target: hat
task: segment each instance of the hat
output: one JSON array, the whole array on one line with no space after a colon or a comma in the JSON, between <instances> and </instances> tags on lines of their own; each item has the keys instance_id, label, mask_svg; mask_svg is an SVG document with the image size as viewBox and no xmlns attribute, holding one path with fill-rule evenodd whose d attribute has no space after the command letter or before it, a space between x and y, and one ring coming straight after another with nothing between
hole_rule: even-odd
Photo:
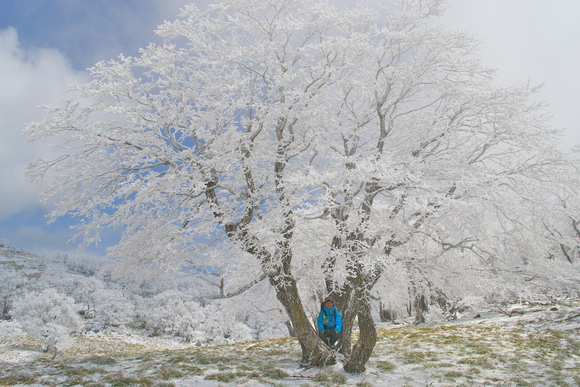
<instances>
[{"instance_id":1,"label":"hat","mask_svg":"<svg viewBox=\"0 0 580 387\"><path fill-rule=\"evenodd\" d=\"M331 296L329 296L325 298L324 303L328 302L326 301L330 301L334 303L335 303L335 301L333 297Z\"/></svg>"}]
</instances>

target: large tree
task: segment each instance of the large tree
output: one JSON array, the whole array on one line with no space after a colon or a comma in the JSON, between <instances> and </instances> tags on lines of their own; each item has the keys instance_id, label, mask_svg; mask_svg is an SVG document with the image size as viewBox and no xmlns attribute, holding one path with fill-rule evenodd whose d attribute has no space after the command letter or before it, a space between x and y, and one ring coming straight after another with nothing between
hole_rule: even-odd
<instances>
[{"instance_id":1,"label":"large tree","mask_svg":"<svg viewBox=\"0 0 580 387\"><path fill-rule=\"evenodd\" d=\"M267 278L286 311L303 350L303 365L320 365L333 361L334 357L318 338L305 307L298 273L320 273L319 292L336 294L345 317L343 344L346 371L361 372L374 347L376 332L371 315L370 292L380 277L389 275L389 264L402 261L411 268L421 268L429 254L439 257L449 251L462 251L486 262L499 258L518 259L525 242L534 240L537 257L552 248L554 232L546 233L539 219L557 212L548 199L578 184L571 172L571 161L557 149L556 132L549 130L541 107L527 101L535 90L527 86L504 88L493 85L493 72L482 65L476 54L476 41L467 34L440 29L430 20L441 12L441 0L403 1L398 9L375 11L367 8L341 9L321 0L221 0L202 12L193 5L185 8L180 20L162 25L158 32L167 43L145 47L138 58L127 57L94 66L91 83L72 87L82 95L51 111L50 117L27 128L32 137L60 136L61 157L36 163L29 169L33 179L48 178L47 198L58 198L54 217L71 214L84 220L78 225L86 243L96 242L104 228L124 227L122 242L110 253L140 263L185 263L197 268L205 266L246 268L246 277ZM351 349L350 338L356 320L362 334ZM506 253L506 241L514 249Z\"/></svg>"}]
</instances>

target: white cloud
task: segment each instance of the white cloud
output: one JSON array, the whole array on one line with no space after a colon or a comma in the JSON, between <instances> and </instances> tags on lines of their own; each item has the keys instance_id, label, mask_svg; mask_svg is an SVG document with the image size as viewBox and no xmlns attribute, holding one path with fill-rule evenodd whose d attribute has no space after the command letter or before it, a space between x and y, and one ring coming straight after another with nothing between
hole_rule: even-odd
<instances>
[{"instance_id":1,"label":"white cloud","mask_svg":"<svg viewBox=\"0 0 580 387\"><path fill-rule=\"evenodd\" d=\"M25 50L20 47L16 30L12 28L0 31L0 201L0 220L16 213L28 206L36 204L39 188L27 182L23 176L26 165L48 150L42 143L28 143L22 131L27 122L42 119L44 112L37 106L43 104L56 105L60 103L68 85L74 81L82 81L84 74L72 70L66 59L58 51L47 49L33 49Z\"/></svg>"},{"instance_id":2,"label":"white cloud","mask_svg":"<svg viewBox=\"0 0 580 387\"><path fill-rule=\"evenodd\" d=\"M529 81L533 84L544 84L541 95L537 98L548 101L553 116L552 125L566 130L564 139L567 145L580 144L580 127L576 118L577 102L580 98L580 52L577 45L580 40L580 25L577 20L580 13L580 2L576 0L560 0L548 2L544 0L448 0L449 8L443 21L448 26L465 30L475 35L482 41L481 52L484 62L498 70L498 81L504 84L521 84Z\"/></svg>"},{"instance_id":3,"label":"white cloud","mask_svg":"<svg viewBox=\"0 0 580 387\"><path fill-rule=\"evenodd\" d=\"M209 0L198 0L194 1L190 0L153 0L156 8L156 13L161 19L165 19L169 21L175 20L178 14L180 9L184 8L188 4L194 3L201 9L205 9L209 3L213 2Z\"/></svg>"}]
</instances>

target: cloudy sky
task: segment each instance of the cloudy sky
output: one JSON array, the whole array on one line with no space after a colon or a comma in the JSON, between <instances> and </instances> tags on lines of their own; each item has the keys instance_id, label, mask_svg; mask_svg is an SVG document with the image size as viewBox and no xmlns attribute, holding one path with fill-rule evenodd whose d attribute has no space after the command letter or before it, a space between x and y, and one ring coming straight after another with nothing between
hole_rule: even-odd
<instances>
[{"instance_id":1,"label":"cloudy sky","mask_svg":"<svg viewBox=\"0 0 580 387\"><path fill-rule=\"evenodd\" d=\"M42 119L43 111L36 107L41 104L58 105L71 81L88 81L86 69L99 61L113 59L119 54L136 55L138 49L153 41L160 43L153 30L165 20L175 20L180 7L193 0L0 0L0 239L6 239L13 246L34 251L63 251L76 249L76 243L66 244L73 234L68 227L75 221L67 218L47 226L45 215L49 210L37 202L40 188L27 183L23 176L26 165L40 156L49 157L50 153L44 143L27 143L21 132L26 122ZM481 39L481 54L485 62L498 70L497 82L504 84L545 83L540 98L549 102L553 116L552 125L566 130L562 146L580 143L580 125L575 117L580 97L580 0L448 0L449 9L440 22L450 28L466 30ZM90 248L90 252L102 254L105 248L117 239L116 231L109 231L99 246ZM335 0L343 5L356 0ZM203 8L208 0L195 0Z\"/></svg>"}]
</instances>

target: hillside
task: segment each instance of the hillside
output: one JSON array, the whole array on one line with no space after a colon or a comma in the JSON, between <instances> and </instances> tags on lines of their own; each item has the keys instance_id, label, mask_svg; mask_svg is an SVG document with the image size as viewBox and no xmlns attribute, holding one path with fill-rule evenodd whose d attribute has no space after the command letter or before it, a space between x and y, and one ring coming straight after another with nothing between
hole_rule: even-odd
<instances>
[{"instance_id":1,"label":"hillside","mask_svg":"<svg viewBox=\"0 0 580 387\"><path fill-rule=\"evenodd\" d=\"M287 338L282 330L266 325L264 321L272 322L272 310L262 312L240 299L231 300L229 305L210 309L212 305L180 304L186 309L172 309L162 302L198 292L200 288L195 282L176 283L182 291L156 289L154 280L136 287L142 296L128 290L100 275L94 261L68 256L43 257L0 242L0 289L5 300L17 300L27 294L51 287L72 297L81 307L89 302L84 315L84 329L73 336L67 348L58 351L56 358L42 351L46 344L25 335L18 325L7 319L0 321L0 385L71 386L217 386L222 385L269 386L346 385L370 386L545 385L578 386L580 380L580 298L568 296L554 301L499 308L467 309L457 320L411 326L412 318L398 320L399 324L380 324L379 339L364 375L344 374L340 363L323 369L299 370L300 347L295 339ZM140 305L141 314L148 319L115 326L110 318L125 319L129 315L111 314L119 304L134 308ZM187 325L198 321L195 333L200 340L189 340L173 328L168 330L178 317L183 319L190 312L191 320L183 320ZM218 319L234 302L255 320L238 321ZM171 316L170 324L153 329L149 325ZM151 311L160 312L160 305L168 312L155 317ZM207 315L203 321L199 317L205 310ZM222 328L229 322L231 326L228 330ZM98 284L92 288L86 284Z\"/></svg>"},{"instance_id":2,"label":"hillside","mask_svg":"<svg viewBox=\"0 0 580 387\"><path fill-rule=\"evenodd\" d=\"M25 275L33 275L42 272L43 263L37 255L22 249L11 246L7 243L0 240L0 268L6 265L22 271Z\"/></svg>"},{"instance_id":3,"label":"hillside","mask_svg":"<svg viewBox=\"0 0 580 387\"><path fill-rule=\"evenodd\" d=\"M127 329L77 336L72 346L52 362L49 355L40 352L41 344L23 337L5 340L0 347L0 385L71 386L75 385L94 386L216 386L220 385L261 386L353 385L360 386L403 386L510 385L526 386L547 385L580 386L580 301L568 301L558 304L512 308L512 317L489 312L443 324L428 326L384 325L379 328L379 340L365 374L353 375L343 373L339 364L321 369L299 370L300 347L294 338L274 339L217 346L195 346L167 338L148 338Z\"/></svg>"}]
</instances>

